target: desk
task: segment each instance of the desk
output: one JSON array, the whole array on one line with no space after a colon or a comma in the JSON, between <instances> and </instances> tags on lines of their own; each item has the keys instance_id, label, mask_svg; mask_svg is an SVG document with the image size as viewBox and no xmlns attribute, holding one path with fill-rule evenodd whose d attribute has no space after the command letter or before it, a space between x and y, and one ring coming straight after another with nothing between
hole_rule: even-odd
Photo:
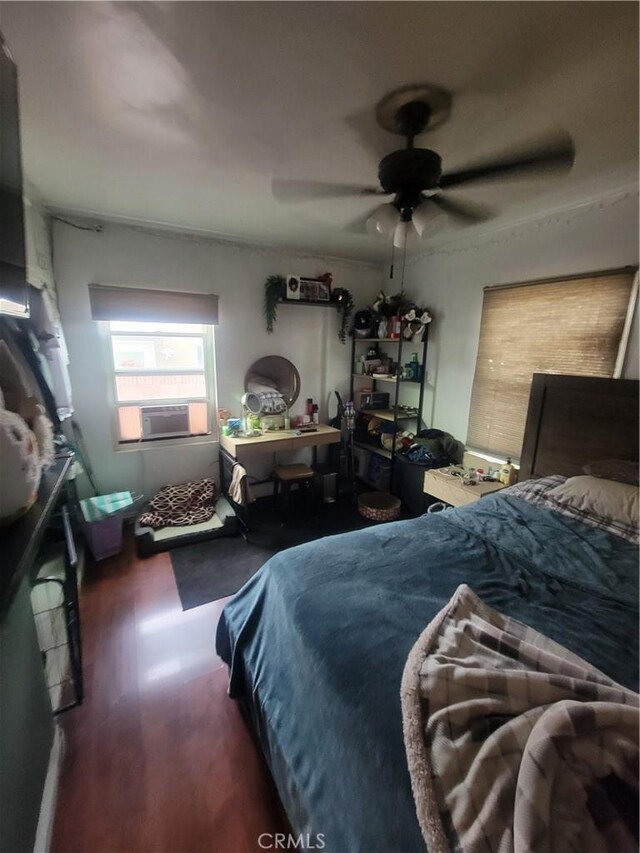
<instances>
[{"instance_id":1,"label":"desk","mask_svg":"<svg viewBox=\"0 0 640 853\"><path fill-rule=\"evenodd\" d=\"M455 507L471 503L488 494L494 493L506 487L498 482L477 482L473 485L463 485L461 478L448 474L449 468L429 470L425 472L423 491L428 495Z\"/></svg>"},{"instance_id":2,"label":"desk","mask_svg":"<svg viewBox=\"0 0 640 853\"><path fill-rule=\"evenodd\" d=\"M333 427L322 425L317 425L317 431L297 434L295 430L285 430L270 432L254 437L242 437L220 436L220 443L225 452L236 462L244 463L260 455L272 453L295 451L307 447L312 447L315 453L318 446L338 443L341 438L341 432Z\"/></svg>"},{"instance_id":3,"label":"desk","mask_svg":"<svg viewBox=\"0 0 640 853\"><path fill-rule=\"evenodd\" d=\"M317 446L340 443L341 437L340 430L324 425L317 425L316 431L297 434L295 429L269 432L255 437L244 437L220 436L220 477L222 494L226 494L225 471L225 459L232 467L237 461L245 466L261 455L295 451L308 447L313 449L313 467L317 462ZM248 505L246 502L238 516L245 530L249 530ZM268 478L253 483L257 485L273 481L273 477Z\"/></svg>"}]
</instances>

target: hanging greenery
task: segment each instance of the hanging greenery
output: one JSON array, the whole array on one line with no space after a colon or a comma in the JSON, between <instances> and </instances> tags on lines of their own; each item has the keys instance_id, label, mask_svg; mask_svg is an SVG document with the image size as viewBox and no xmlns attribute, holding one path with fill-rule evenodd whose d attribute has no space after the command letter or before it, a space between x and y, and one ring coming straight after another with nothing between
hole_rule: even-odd
<instances>
[{"instance_id":1,"label":"hanging greenery","mask_svg":"<svg viewBox=\"0 0 640 853\"><path fill-rule=\"evenodd\" d=\"M277 305L283 295L284 295L286 282L284 277L280 275L272 275L267 278L265 283L264 306L264 313L266 321L267 332L271 334L277 318Z\"/></svg>"},{"instance_id":2,"label":"hanging greenery","mask_svg":"<svg viewBox=\"0 0 640 853\"><path fill-rule=\"evenodd\" d=\"M273 333L275 323L277 319L277 312L278 304L284 296L286 287L286 279L280 275L271 275L265 280L264 303L264 314L268 333ZM349 329L350 319L354 304L352 296L349 290L345 288L335 288L331 294L331 301L340 313L340 327L338 331L338 336L341 343L345 344Z\"/></svg>"},{"instance_id":3,"label":"hanging greenery","mask_svg":"<svg viewBox=\"0 0 640 853\"><path fill-rule=\"evenodd\" d=\"M341 318L340 327L338 333L338 337L342 344L345 344L349 328L351 315L354 305L353 298L349 290L345 288L336 288L332 294L332 298L341 314Z\"/></svg>"}]
</instances>

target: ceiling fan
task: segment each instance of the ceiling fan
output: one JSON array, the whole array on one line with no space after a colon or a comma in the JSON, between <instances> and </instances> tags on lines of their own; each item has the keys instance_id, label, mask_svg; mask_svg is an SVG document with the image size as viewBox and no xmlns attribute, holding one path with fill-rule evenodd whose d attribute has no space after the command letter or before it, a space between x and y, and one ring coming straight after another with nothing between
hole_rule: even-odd
<instances>
[{"instance_id":1,"label":"ceiling fan","mask_svg":"<svg viewBox=\"0 0 640 853\"><path fill-rule=\"evenodd\" d=\"M391 200L378 206L350 225L349 230L368 230L374 233L393 234L395 247L400 248L405 245L408 234L415 228L420 237L431 232L438 213L444 213L465 226L489 219L492 213L485 207L447 197L447 191L485 180L570 169L574 162L575 151L571 138L565 133L549 136L527 150L509 154L491 161L482 161L452 172L442 172L442 158L433 150L415 147L415 137L444 123L450 114L451 96L445 90L427 85L418 85L396 90L381 100L376 107L377 122L383 129L406 138L406 146L383 157L378 168L379 187L369 187L347 184L276 179L272 181L272 192L281 203L357 196L368 197L392 196Z\"/></svg>"}]
</instances>

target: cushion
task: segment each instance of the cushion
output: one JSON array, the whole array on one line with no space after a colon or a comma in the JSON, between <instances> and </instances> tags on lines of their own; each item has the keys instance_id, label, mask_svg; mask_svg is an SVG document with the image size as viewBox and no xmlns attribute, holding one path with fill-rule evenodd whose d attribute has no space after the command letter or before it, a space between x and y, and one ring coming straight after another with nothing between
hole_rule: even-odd
<instances>
[{"instance_id":1,"label":"cushion","mask_svg":"<svg viewBox=\"0 0 640 853\"><path fill-rule=\"evenodd\" d=\"M139 518L139 524L157 530L168 526L173 527L193 525L208 521L213 516L216 497L216 486L212 479L203 479L165 487L158 492L151 501L148 509Z\"/></svg>"},{"instance_id":2,"label":"cushion","mask_svg":"<svg viewBox=\"0 0 640 853\"><path fill-rule=\"evenodd\" d=\"M583 470L586 475L590 475L594 477L639 486L639 463L634 461L614 459L607 459L594 462L584 466Z\"/></svg>"},{"instance_id":3,"label":"cushion","mask_svg":"<svg viewBox=\"0 0 640 853\"><path fill-rule=\"evenodd\" d=\"M592 516L631 528L637 529L639 507L638 488L632 485L587 475L583 475L570 478L547 492L546 496L562 506L567 506L585 515Z\"/></svg>"}]
</instances>

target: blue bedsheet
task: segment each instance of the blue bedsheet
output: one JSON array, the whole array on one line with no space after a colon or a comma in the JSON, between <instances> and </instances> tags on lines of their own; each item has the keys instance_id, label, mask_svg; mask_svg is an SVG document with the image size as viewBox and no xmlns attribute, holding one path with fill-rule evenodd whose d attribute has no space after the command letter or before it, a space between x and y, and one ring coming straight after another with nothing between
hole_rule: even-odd
<instances>
[{"instance_id":1,"label":"blue bedsheet","mask_svg":"<svg viewBox=\"0 0 640 853\"><path fill-rule=\"evenodd\" d=\"M638 689L638 549L630 543L508 495L497 495L456 510L327 538L284 551L270 559L225 608L218 630L217 649L231 667L230 695L246 700L294 833L323 834L325 850L346 853L353 851L419 851L425 847L415 814L403 742L399 690L407 654L424 627L446 603L459 584L465 581L489 605L538 629L580 655L622 684Z\"/></svg>"}]
</instances>

